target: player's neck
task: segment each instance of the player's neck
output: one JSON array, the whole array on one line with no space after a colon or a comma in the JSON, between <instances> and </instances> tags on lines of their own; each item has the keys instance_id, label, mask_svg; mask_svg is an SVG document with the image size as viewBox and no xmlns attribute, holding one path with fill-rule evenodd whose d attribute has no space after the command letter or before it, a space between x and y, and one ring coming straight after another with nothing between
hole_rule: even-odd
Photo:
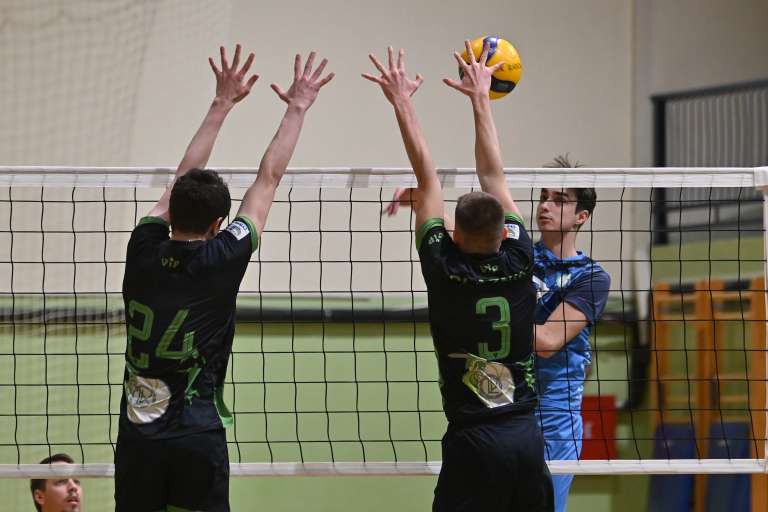
<instances>
[{"instance_id":1,"label":"player's neck","mask_svg":"<svg viewBox=\"0 0 768 512\"><path fill-rule=\"evenodd\" d=\"M541 239L545 246L559 259L574 257L578 255L575 243L577 231L563 233L557 232L545 232L547 231L541 233Z\"/></svg>"},{"instance_id":2,"label":"player's neck","mask_svg":"<svg viewBox=\"0 0 768 512\"><path fill-rule=\"evenodd\" d=\"M207 241L207 235L193 233L189 233L173 230L171 233L171 240L178 241L190 242L195 241Z\"/></svg>"}]
</instances>

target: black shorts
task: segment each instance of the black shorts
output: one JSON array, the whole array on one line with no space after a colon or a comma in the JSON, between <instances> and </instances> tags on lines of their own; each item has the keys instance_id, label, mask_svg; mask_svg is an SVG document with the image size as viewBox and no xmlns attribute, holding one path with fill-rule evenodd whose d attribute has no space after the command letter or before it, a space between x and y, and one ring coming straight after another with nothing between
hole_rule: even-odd
<instances>
[{"instance_id":1,"label":"black shorts","mask_svg":"<svg viewBox=\"0 0 768 512\"><path fill-rule=\"evenodd\" d=\"M442 467L435 490L433 512L492 510L498 512L550 512L554 510L552 479L544 459L544 440L536 417L532 414L504 415L471 426L460 426L450 425L442 441Z\"/></svg>"},{"instance_id":2,"label":"black shorts","mask_svg":"<svg viewBox=\"0 0 768 512\"><path fill-rule=\"evenodd\" d=\"M169 506L191 511L229 512L228 492L229 488L229 463L225 431L221 429L170 439L148 440L135 440L118 437L115 458L115 490L116 512L154 512L165 510Z\"/></svg>"}]
</instances>

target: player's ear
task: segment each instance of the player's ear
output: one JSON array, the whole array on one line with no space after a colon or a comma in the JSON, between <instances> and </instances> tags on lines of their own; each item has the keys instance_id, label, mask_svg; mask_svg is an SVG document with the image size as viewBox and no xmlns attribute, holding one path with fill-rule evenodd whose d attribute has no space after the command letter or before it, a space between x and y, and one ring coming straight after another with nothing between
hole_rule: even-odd
<instances>
[{"instance_id":1,"label":"player's ear","mask_svg":"<svg viewBox=\"0 0 768 512\"><path fill-rule=\"evenodd\" d=\"M223 217L219 217L212 221L206 233L211 239L216 236L220 230L221 225L224 219Z\"/></svg>"},{"instance_id":2,"label":"player's ear","mask_svg":"<svg viewBox=\"0 0 768 512\"><path fill-rule=\"evenodd\" d=\"M454 226L454 230L452 236L453 241L458 245L462 244L463 237L461 231L458 226Z\"/></svg>"},{"instance_id":3,"label":"player's ear","mask_svg":"<svg viewBox=\"0 0 768 512\"><path fill-rule=\"evenodd\" d=\"M577 228L581 228L583 224L585 224L589 218L591 216L590 215L587 209L577 212L576 222L576 226Z\"/></svg>"},{"instance_id":4,"label":"player's ear","mask_svg":"<svg viewBox=\"0 0 768 512\"><path fill-rule=\"evenodd\" d=\"M43 491L39 489L35 489L33 493L33 499L38 505L43 506L45 502L45 495Z\"/></svg>"}]
</instances>

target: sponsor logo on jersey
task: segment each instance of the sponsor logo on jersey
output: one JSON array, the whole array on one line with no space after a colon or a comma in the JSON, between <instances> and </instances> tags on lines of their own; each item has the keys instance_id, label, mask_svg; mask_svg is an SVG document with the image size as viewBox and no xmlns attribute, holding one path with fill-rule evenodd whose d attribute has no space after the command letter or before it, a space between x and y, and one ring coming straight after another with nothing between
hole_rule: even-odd
<instances>
[{"instance_id":1,"label":"sponsor logo on jersey","mask_svg":"<svg viewBox=\"0 0 768 512\"><path fill-rule=\"evenodd\" d=\"M239 220L234 220L226 229L226 231L230 232L237 240L241 240L247 236L250 232L247 224Z\"/></svg>"},{"instance_id":2,"label":"sponsor logo on jersey","mask_svg":"<svg viewBox=\"0 0 768 512\"><path fill-rule=\"evenodd\" d=\"M519 239L520 234L519 225L511 223L505 225L505 238L509 239L513 239L515 240Z\"/></svg>"},{"instance_id":3,"label":"sponsor logo on jersey","mask_svg":"<svg viewBox=\"0 0 768 512\"><path fill-rule=\"evenodd\" d=\"M545 281L534 275L533 274L532 279L535 288L537 292L537 301L539 301L550 291Z\"/></svg>"},{"instance_id":4,"label":"sponsor logo on jersey","mask_svg":"<svg viewBox=\"0 0 768 512\"><path fill-rule=\"evenodd\" d=\"M437 232L430 236L428 240L428 245L431 245L440 242L443 238L445 233L441 232Z\"/></svg>"},{"instance_id":5,"label":"sponsor logo on jersey","mask_svg":"<svg viewBox=\"0 0 768 512\"><path fill-rule=\"evenodd\" d=\"M180 261L172 257L162 257L161 260L161 264L162 266L167 268L174 269L178 267L180 263Z\"/></svg>"},{"instance_id":6,"label":"sponsor logo on jersey","mask_svg":"<svg viewBox=\"0 0 768 512\"><path fill-rule=\"evenodd\" d=\"M124 382L124 389L127 405L127 414L130 421L135 424L145 424L150 423L163 416L169 407L171 392L166 383L159 379L147 378L133 374Z\"/></svg>"},{"instance_id":7,"label":"sponsor logo on jersey","mask_svg":"<svg viewBox=\"0 0 768 512\"><path fill-rule=\"evenodd\" d=\"M498 265L488 264L484 264L480 266L481 272L486 273L494 273L498 272L499 268Z\"/></svg>"}]
</instances>

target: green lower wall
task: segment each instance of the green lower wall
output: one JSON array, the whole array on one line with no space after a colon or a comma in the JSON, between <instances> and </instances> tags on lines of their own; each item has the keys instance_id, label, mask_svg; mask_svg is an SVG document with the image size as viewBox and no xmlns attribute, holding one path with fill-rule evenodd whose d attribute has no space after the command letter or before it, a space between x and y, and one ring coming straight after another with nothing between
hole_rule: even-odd
<instances>
[{"instance_id":1,"label":"green lower wall","mask_svg":"<svg viewBox=\"0 0 768 512\"><path fill-rule=\"evenodd\" d=\"M372 512L398 511L404 512L429 510L436 477L303 477L233 478L231 482L231 502L233 510L306 511L350 511L362 509ZM652 277L655 282L690 282L708 277L728 279L762 274L762 238L748 238L737 244L733 241L721 241L654 248L652 256ZM572 487L568 511L573 512L646 512L647 506L648 476L577 476ZM600 378L600 393L612 393L622 400L626 388L620 383L609 383L612 378L626 378L628 360L622 348L630 341L623 330L615 325L601 325L597 332L595 365L586 387L586 394L596 394ZM620 458L650 457L651 418L648 413L619 413L617 430L618 438L624 438L617 443ZM2 510L33 510L27 480L0 480L0 497L3 503ZM90 512L113 510L111 479L84 480L86 510ZM394 344L412 340L410 335L396 331L389 333ZM433 368L425 360L422 370L431 375ZM8 452L2 459L16 458ZM425 335L421 331L419 341Z\"/></svg>"}]
</instances>

